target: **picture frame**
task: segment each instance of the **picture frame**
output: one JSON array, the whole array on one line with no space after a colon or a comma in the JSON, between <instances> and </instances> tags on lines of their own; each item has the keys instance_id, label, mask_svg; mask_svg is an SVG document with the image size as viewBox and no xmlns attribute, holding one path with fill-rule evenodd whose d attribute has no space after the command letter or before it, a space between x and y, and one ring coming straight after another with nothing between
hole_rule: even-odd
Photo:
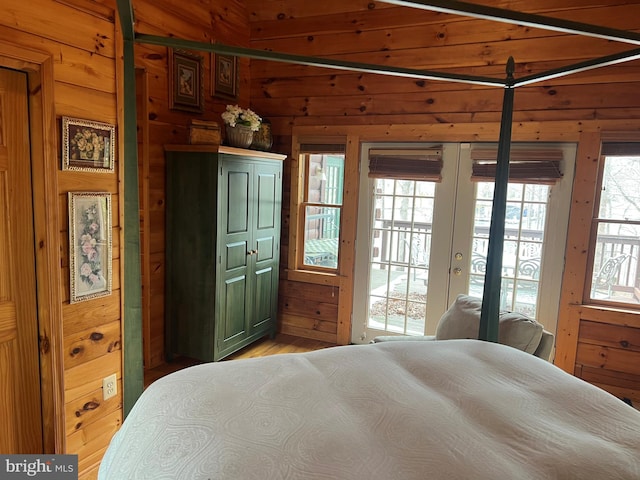
<instances>
[{"instance_id":1,"label":"picture frame","mask_svg":"<svg viewBox=\"0 0 640 480\"><path fill-rule=\"evenodd\" d=\"M238 96L238 59L236 56L217 54L212 51L211 58L211 95L217 97L229 100L236 100Z\"/></svg>"},{"instance_id":2,"label":"picture frame","mask_svg":"<svg viewBox=\"0 0 640 480\"><path fill-rule=\"evenodd\" d=\"M112 261L111 194L103 192L68 192L69 221L69 259L70 281L70 304L110 295L112 291Z\"/></svg>"},{"instance_id":3,"label":"picture frame","mask_svg":"<svg viewBox=\"0 0 640 480\"><path fill-rule=\"evenodd\" d=\"M62 117L62 170L68 170L110 173L114 172L116 137L115 130L115 125L88 120L66 117Z\"/></svg>"},{"instance_id":4,"label":"picture frame","mask_svg":"<svg viewBox=\"0 0 640 480\"><path fill-rule=\"evenodd\" d=\"M169 108L173 110L180 110L190 112L202 113L204 111L203 64L203 57L178 49L170 49L169 59Z\"/></svg>"}]
</instances>

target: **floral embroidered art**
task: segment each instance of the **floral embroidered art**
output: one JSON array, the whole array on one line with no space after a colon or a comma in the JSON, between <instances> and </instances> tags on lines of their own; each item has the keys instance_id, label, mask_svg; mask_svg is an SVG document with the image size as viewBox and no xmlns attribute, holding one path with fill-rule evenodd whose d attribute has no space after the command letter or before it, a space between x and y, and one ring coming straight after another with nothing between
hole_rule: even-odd
<instances>
[{"instance_id":1,"label":"floral embroidered art","mask_svg":"<svg viewBox=\"0 0 640 480\"><path fill-rule=\"evenodd\" d=\"M99 242L101 233L99 220L98 216L99 212L99 208L98 204L94 204L82 211L80 222L81 230L79 239L81 250L82 260L79 270L81 280L93 288L103 285L105 280L102 274L100 247Z\"/></svg>"},{"instance_id":2,"label":"floral embroidered art","mask_svg":"<svg viewBox=\"0 0 640 480\"><path fill-rule=\"evenodd\" d=\"M100 159L105 152L105 147L108 148L105 144L105 138L88 128L83 128L78 130L70 141L70 155L71 159L92 160L96 161Z\"/></svg>"}]
</instances>

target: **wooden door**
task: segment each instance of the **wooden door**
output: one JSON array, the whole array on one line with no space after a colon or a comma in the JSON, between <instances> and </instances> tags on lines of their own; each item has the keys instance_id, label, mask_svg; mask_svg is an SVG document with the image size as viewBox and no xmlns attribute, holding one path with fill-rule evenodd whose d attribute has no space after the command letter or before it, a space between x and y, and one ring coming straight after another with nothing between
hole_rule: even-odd
<instances>
[{"instance_id":1,"label":"wooden door","mask_svg":"<svg viewBox=\"0 0 640 480\"><path fill-rule=\"evenodd\" d=\"M41 453L43 448L38 343L32 198L26 75L20 72L0 68L0 404L2 408L2 420L0 424L0 453Z\"/></svg>"}]
</instances>

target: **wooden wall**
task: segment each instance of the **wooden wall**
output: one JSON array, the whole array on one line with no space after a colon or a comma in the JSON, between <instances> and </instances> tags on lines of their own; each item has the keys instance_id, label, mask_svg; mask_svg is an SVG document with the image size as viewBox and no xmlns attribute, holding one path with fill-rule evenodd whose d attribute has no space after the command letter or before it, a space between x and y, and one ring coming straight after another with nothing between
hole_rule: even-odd
<instances>
[{"instance_id":1,"label":"wooden wall","mask_svg":"<svg viewBox=\"0 0 640 480\"><path fill-rule=\"evenodd\" d=\"M537 29L419 10L364 0L348 2L329 0L321 3L282 0L271 2L245 0L251 21L251 48L378 64L504 78L507 57L514 56L518 77L633 48L629 45ZM276 140L274 149L290 154L294 134L352 135L359 141L497 141L503 94L502 88L400 78L255 60L251 64L251 107L271 120ZM638 130L640 107L637 79L640 72L640 62L635 61L521 87L516 90L513 139L531 141L579 141L583 132L607 130ZM303 336L341 343L349 342L348 329L339 327L350 319L350 296L354 283L351 266L346 265L336 281L341 296L330 301L339 305L337 319L335 309L323 309L327 279L305 277L287 270L288 256L284 255L281 289L281 330ZM639 28L640 3L617 0L543 0L533 3L522 0L477 1L473 2L626 30ZM296 213L286 210L283 216L283 252L287 252L289 219ZM576 188L594 190L593 181L576 180ZM315 301L299 302L299 291ZM285 200L292 193L285 190Z\"/></svg>"},{"instance_id":2,"label":"wooden wall","mask_svg":"<svg viewBox=\"0 0 640 480\"><path fill-rule=\"evenodd\" d=\"M144 347L144 368L152 368L164 363L164 255L165 177L164 144L188 144L188 126L192 119L213 120L222 125L220 115L228 104L238 104L245 108L249 106L250 69L248 59L239 59L239 94L237 99L224 99L211 96L211 54L204 52L190 52L201 56L203 61L204 110L202 114L169 109L168 58L169 48L136 43L135 49L136 65L139 69L138 78L138 93L145 98L138 98L140 189L143 311ZM216 42L248 47L249 40L248 17L241 1L214 1L192 2L187 9L183 0L134 0L135 32L163 36L170 36L207 43Z\"/></svg>"},{"instance_id":3,"label":"wooden wall","mask_svg":"<svg viewBox=\"0 0 640 480\"><path fill-rule=\"evenodd\" d=\"M53 371L44 370L44 387L52 396L44 406L47 428L46 450L79 454L80 479L95 479L100 461L109 441L122 422L122 359L121 352L122 310L121 283L122 234L121 93L121 36L116 17L115 0L6 0L0 9L0 66L26 68L25 57L44 58L53 67L42 75L50 75L51 91L46 92L44 108L51 112L54 142L31 147L56 159L48 164L46 174L53 179L47 190L55 192L42 203L55 202L47 227L55 230L53 236L55 278L38 277L38 283L50 285L58 305L49 303L50 298L41 298L40 312L59 312L59 331L46 331L46 339L52 343L50 351L59 351L59 362L51 361ZM228 101L210 97L210 56L204 53L205 114L170 111L168 98L167 49L140 45L135 49L138 86L145 88L138 98L141 156L141 216L143 231L143 262L146 325L152 336L145 357L146 367L164 362L163 338L164 254L164 143L187 143L187 126L192 118L218 120ZM112 193L113 263L113 292L109 296L73 304L69 304L69 257L67 195L69 191L96 191ZM136 29L141 32L206 41L215 40L247 46L249 38L248 19L240 1L212 1L195 3L188 8L178 0L141 0L134 2ZM115 174L61 171L60 119L66 116L116 124L118 146ZM240 96L236 101L244 106L249 104L249 61L240 60ZM118 377L118 395L106 401L102 400L102 378L113 373ZM15 58L4 58L4 50L16 51ZM39 216L45 217L48 212L36 211Z\"/></svg>"},{"instance_id":4,"label":"wooden wall","mask_svg":"<svg viewBox=\"0 0 640 480\"><path fill-rule=\"evenodd\" d=\"M553 33L402 8L371 1L327 0L323 2L245 0L184 2L176 0L134 0L136 31L203 41L219 41L227 44L417 68L438 69L502 77L507 56L514 55L518 76L626 49L610 41L571 38ZM39 309L60 313L60 331L48 332L60 353L59 372L48 372L45 388L54 392L48 406L51 442L60 451L79 454L81 479L95 478L103 451L122 420L121 394L106 402L102 401L101 379L116 372L121 393L121 350L122 306L120 278L122 244L121 149L114 174L60 171L60 141L36 146L57 160L43 167L53 180L46 190L56 206L47 227L56 229L50 249L58 252L59 270L51 277L39 276L38 282L50 284L53 292ZM242 60L240 64L240 95L236 102L270 119L277 139L272 150L290 154L294 127L308 132L345 135L353 141L379 139L472 141L497 139L502 97L501 89L350 73L271 62ZM35 52L50 61L52 93L43 100L56 122L54 139L60 139L60 117L69 116L112 123L120 129L122 106L118 86L120 36L113 0L5 0L0 8L0 45L17 46L16 50ZM167 48L136 45L138 83L146 92L138 98L141 151L141 200L144 319L150 341L145 347L146 367L163 363L164 297L164 144L187 142L187 125L192 118L217 120L228 101L209 96L210 59L204 54L205 114L172 111L168 107ZM530 140L583 140L584 133L606 130L638 130L640 107L637 82L640 64L632 62L518 89L513 137ZM71 191L104 191L113 194L113 295L75 304L69 304L67 193ZM343 282L309 283L286 273L281 278L281 329L298 335L344 343L349 327L349 299L353 288L351 243L346 242ZM640 5L619 0L542 0L534 4L537 12L624 29L636 28ZM523 0L486 2L525 11L532 6ZM575 186L592 192L592 180L576 178ZM285 185L289 186L295 161L286 161ZM285 253L290 211L283 212ZM8 61L0 54L1 64L20 69L20 59ZM348 145L348 158L357 158L357 143ZM291 192L285 188L285 207ZM300 292L310 301L299 302ZM352 192L358 185L346 185Z\"/></svg>"},{"instance_id":5,"label":"wooden wall","mask_svg":"<svg viewBox=\"0 0 640 480\"><path fill-rule=\"evenodd\" d=\"M116 432L122 422L121 393L121 287L120 283L121 257L121 212L119 151L115 173L98 173L61 171L61 116L67 116L118 125L118 101L116 75L116 59L119 46L113 6L98 1L74 0L69 1L35 0L28 2L8 0L2 4L0 19L0 45L18 45L24 57L42 55L40 72L45 90L49 83L54 87L43 96L40 108L52 115L54 132L47 132L54 141L46 144L39 136L33 135L32 152L42 151L54 160L33 176L46 178L43 192L34 191L34 195L51 194L44 202L57 205L51 215L36 203L36 216L47 216L47 222L38 235L46 235L46 229L57 229L53 245L47 246L58 254L58 271L48 278L39 273L37 283L50 285L54 293L48 298L39 298L40 308L41 335L51 342L50 348L60 354L53 362L53 370L43 369L43 390L52 392L52 398L44 399L46 449L78 454L81 478L93 478L109 438ZM73 304L69 303L69 274L68 207L67 194L71 191L110 192L112 197L113 271L113 292L109 296ZM102 400L102 377L115 373L118 378L118 395L107 401ZM61 321L52 332L42 328L45 317L60 314ZM6 66L20 68L3 57L0 61ZM45 67L49 62L54 67L50 70ZM35 89L30 95L40 95ZM52 18L57 25L52 28Z\"/></svg>"}]
</instances>

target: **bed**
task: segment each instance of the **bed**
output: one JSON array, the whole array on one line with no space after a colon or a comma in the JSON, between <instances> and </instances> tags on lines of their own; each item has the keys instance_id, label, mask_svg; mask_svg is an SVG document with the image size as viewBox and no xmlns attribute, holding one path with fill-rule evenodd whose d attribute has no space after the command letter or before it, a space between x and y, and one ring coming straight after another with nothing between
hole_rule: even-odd
<instances>
[{"instance_id":1,"label":"bed","mask_svg":"<svg viewBox=\"0 0 640 480\"><path fill-rule=\"evenodd\" d=\"M464 479L640 479L640 412L602 390L568 374L544 360L505 345L475 340L445 340L432 342L394 342L334 347L307 353L288 354L199 365L172 374L153 383L141 396L108 448L99 470L99 480L152 479Z\"/></svg>"}]
</instances>

